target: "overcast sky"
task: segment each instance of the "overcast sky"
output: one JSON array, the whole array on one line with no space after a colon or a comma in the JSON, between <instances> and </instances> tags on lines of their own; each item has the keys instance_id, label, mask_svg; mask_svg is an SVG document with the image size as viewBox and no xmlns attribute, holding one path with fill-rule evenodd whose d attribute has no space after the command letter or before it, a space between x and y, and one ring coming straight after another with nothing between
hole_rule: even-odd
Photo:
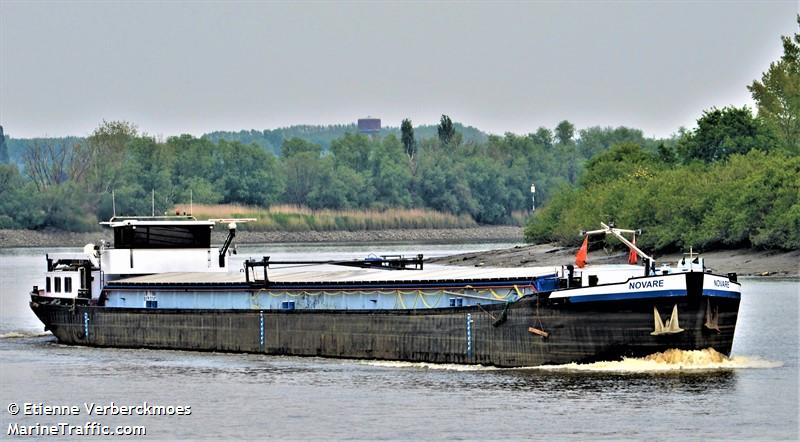
<instances>
[{"instance_id":1,"label":"overcast sky","mask_svg":"<svg viewBox=\"0 0 800 442\"><path fill-rule=\"evenodd\" d=\"M624 125L643 129L646 135L668 136L682 126L691 126L704 108L752 104L747 88L782 52L779 36L797 33L798 1L750 2L545 2L471 3L387 2L364 3L188 2L24 2L0 0L0 124L13 137L87 135L102 120L132 120L143 132L165 136L183 133L199 134L215 130L268 129L295 124L348 123L367 115L381 117L384 125L398 126L404 116L419 124L437 122L440 114L493 133L524 133L568 119L579 127Z\"/></svg>"}]
</instances>

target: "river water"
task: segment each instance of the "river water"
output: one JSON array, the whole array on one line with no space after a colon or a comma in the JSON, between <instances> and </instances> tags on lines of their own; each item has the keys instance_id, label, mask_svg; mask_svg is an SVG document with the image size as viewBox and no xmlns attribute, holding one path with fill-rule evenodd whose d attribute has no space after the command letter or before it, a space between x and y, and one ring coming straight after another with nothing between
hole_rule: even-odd
<instances>
[{"instance_id":1,"label":"river water","mask_svg":"<svg viewBox=\"0 0 800 442\"><path fill-rule=\"evenodd\" d=\"M663 440L798 439L798 351L800 284L795 280L745 279L739 320L731 359L719 361L707 352L682 352L670 363L641 360L519 369L230 354L73 347L58 344L29 310L27 293L33 285L42 285L45 252L80 250L76 249L1 249L0 260L0 438L5 438L11 425L35 428L62 423L86 429L89 421L115 428L124 425L143 426L149 439L221 439L451 439L634 439ZM511 246L511 244L360 244L241 246L235 267L246 257L268 255L275 259L322 259L394 253L440 255ZM141 406L138 412L150 412L147 405L191 407L191 415L122 415L110 408L111 415L88 414L87 405ZM78 406L80 411L69 416L10 414L10 404L26 405Z\"/></svg>"}]
</instances>

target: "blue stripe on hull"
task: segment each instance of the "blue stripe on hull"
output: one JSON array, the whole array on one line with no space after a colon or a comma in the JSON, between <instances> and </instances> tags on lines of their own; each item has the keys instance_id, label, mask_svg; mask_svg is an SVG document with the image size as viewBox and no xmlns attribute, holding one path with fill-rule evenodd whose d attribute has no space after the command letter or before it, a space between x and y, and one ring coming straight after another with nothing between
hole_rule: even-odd
<instances>
[{"instance_id":1,"label":"blue stripe on hull","mask_svg":"<svg viewBox=\"0 0 800 442\"><path fill-rule=\"evenodd\" d=\"M719 290L711 289L703 289L703 296L714 297L720 297L736 299L741 299L741 293L728 291Z\"/></svg>"},{"instance_id":2,"label":"blue stripe on hull","mask_svg":"<svg viewBox=\"0 0 800 442\"><path fill-rule=\"evenodd\" d=\"M681 297L687 294L686 290L661 290L657 291L612 293L599 295L587 295L568 297L569 301L573 303L612 301L625 300L642 299L668 297Z\"/></svg>"}]
</instances>

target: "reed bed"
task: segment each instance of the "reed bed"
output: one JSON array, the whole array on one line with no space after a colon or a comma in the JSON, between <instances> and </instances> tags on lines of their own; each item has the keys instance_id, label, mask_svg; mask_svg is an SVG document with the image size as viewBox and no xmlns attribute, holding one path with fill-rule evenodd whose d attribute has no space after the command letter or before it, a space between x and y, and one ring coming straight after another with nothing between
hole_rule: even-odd
<instances>
[{"instance_id":1,"label":"reed bed","mask_svg":"<svg viewBox=\"0 0 800 442\"><path fill-rule=\"evenodd\" d=\"M257 221L241 225L243 230L260 231L364 231L368 230L465 228L476 227L477 223L468 215L454 215L429 209L345 210L313 210L303 206L283 205L272 206L268 208L228 204L214 205L196 204L190 209L189 205L177 205L174 211L191 213L199 219L218 218L256 218Z\"/></svg>"}]
</instances>

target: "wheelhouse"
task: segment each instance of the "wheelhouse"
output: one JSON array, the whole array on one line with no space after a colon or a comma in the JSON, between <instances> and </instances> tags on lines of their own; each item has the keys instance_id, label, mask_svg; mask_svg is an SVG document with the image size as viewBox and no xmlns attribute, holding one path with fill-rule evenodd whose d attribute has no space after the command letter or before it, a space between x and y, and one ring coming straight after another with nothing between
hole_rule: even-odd
<instances>
[{"instance_id":1,"label":"wheelhouse","mask_svg":"<svg viewBox=\"0 0 800 442\"><path fill-rule=\"evenodd\" d=\"M45 276L45 285L44 290L38 292L42 296L61 298L84 298L89 299L99 290L99 286L95 283L96 269L88 259L74 258L68 258L52 259L48 256L47 261L48 267Z\"/></svg>"},{"instance_id":2,"label":"wheelhouse","mask_svg":"<svg viewBox=\"0 0 800 442\"><path fill-rule=\"evenodd\" d=\"M206 249L211 248L211 232L215 223L211 221L198 221L191 218L177 217L180 219L156 219L152 220L132 219L113 220L102 224L112 227L114 232L113 248L118 249Z\"/></svg>"},{"instance_id":3,"label":"wheelhouse","mask_svg":"<svg viewBox=\"0 0 800 442\"><path fill-rule=\"evenodd\" d=\"M103 244L98 251L101 269L107 279L113 279L120 275L136 275L169 272L227 272L227 246L218 250L211 245L211 233L216 223L215 220L200 221L191 216L114 217L109 221L100 223L113 229L113 243Z\"/></svg>"}]
</instances>

